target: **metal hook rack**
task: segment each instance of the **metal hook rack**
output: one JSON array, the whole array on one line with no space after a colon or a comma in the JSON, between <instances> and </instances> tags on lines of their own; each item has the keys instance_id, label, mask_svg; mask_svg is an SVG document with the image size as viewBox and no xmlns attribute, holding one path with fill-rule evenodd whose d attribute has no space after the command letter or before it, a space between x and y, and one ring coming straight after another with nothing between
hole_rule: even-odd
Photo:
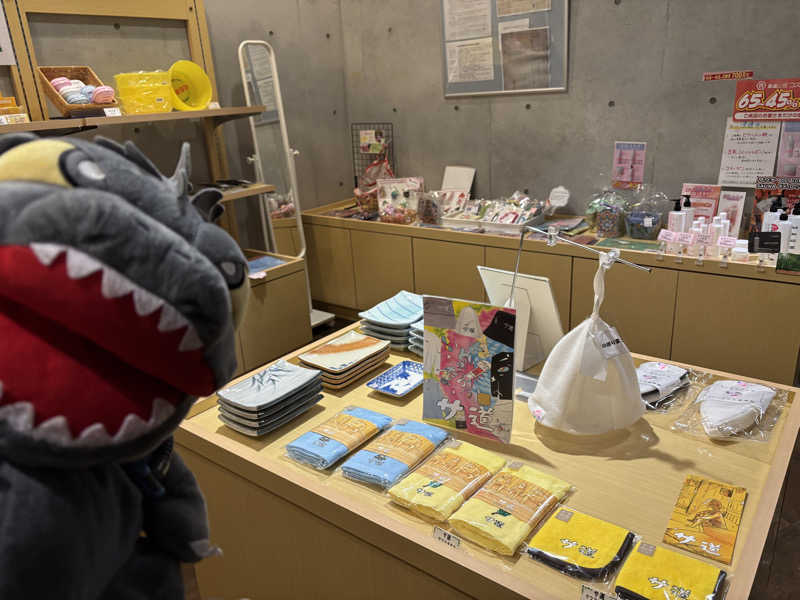
<instances>
[{"instance_id":1,"label":"metal hook rack","mask_svg":"<svg viewBox=\"0 0 800 600\"><path fill-rule=\"evenodd\" d=\"M619 257L619 252L613 248L610 252L604 252L590 246L584 245L559 235L557 228L550 226L546 231L537 227L522 224L514 274L511 287L509 302L513 301L517 277L525 235L527 231L539 233L547 236L547 246L553 246L559 241L584 249L597 254L609 256L614 261L650 273L653 269L626 260Z\"/></svg>"}]
</instances>

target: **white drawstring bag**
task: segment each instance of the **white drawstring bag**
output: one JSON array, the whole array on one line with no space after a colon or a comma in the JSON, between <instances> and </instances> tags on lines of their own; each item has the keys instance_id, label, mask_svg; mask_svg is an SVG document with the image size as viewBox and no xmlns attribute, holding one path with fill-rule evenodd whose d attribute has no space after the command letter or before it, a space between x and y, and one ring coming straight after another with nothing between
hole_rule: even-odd
<instances>
[{"instance_id":1,"label":"white drawstring bag","mask_svg":"<svg viewBox=\"0 0 800 600\"><path fill-rule=\"evenodd\" d=\"M604 276L618 254L613 252L600 254L599 266L594 279L594 308L590 316L558 341L547 358L537 385L529 401L529 407L535 419L545 426L578 435L595 435L629 427L641 417L645 411L635 368L629 351L617 332L600 318L599 312L604 296Z\"/></svg>"}]
</instances>

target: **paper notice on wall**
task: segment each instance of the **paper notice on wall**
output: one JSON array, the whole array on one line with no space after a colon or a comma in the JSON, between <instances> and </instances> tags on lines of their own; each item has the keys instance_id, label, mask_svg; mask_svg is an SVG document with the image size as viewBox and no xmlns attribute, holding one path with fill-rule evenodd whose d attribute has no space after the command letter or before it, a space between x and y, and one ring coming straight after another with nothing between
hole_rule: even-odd
<instances>
[{"instance_id":1,"label":"paper notice on wall","mask_svg":"<svg viewBox=\"0 0 800 600\"><path fill-rule=\"evenodd\" d=\"M550 87L549 50L549 43L550 31L548 27L501 33L501 49L504 90L524 90Z\"/></svg>"},{"instance_id":2,"label":"paper notice on wall","mask_svg":"<svg viewBox=\"0 0 800 600\"><path fill-rule=\"evenodd\" d=\"M491 5L490 0L444 0L444 15L445 37L446 41L491 36Z\"/></svg>"},{"instance_id":3,"label":"paper notice on wall","mask_svg":"<svg viewBox=\"0 0 800 600\"><path fill-rule=\"evenodd\" d=\"M721 193L721 187L718 185L683 183L681 194L690 196L691 207L694 209L694 218L705 217L707 222L711 222L713 218L717 213L717 207Z\"/></svg>"},{"instance_id":4,"label":"paper notice on wall","mask_svg":"<svg viewBox=\"0 0 800 600\"><path fill-rule=\"evenodd\" d=\"M800 176L800 122L784 122L782 128L778 153L777 165L775 173L776 176L791 177Z\"/></svg>"},{"instance_id":5,"label":"paper notice on wall","mask_svg":"<svg viewBox=\"0 0 800 600\"><path fill-rule=\"evenodd\" d=\"M755 187L757 176L768 176L773 174L780 133L780 122L753 121L737 122L728 116L718 181L719 185L743 187Z\"/></svg>"},{"instance_id":6,"label":"paper notice on wall","mask_svg":"<svg viewBox=\"0 0 800 600\"><path fill-rule=\"evenodd\" d=\"M551 0L497 0L497 16L501 17L532 12L546 11L551 9Z\"/></svg>"},{"instance_id":7,"label":"paper notice on wall","mask_svg":"<svg viewBox=\"0 0 800 600\"><path fill-rule=\"evenodd\" d=\"M494 61L492 47L492 37L458 42L447 42L447 76L450 83L494 80Z\"/></svg>"},{"instance_id":8,"label":"paper notice on wall","mask_svg":"<svg viewBox=\"0 0 800 600\"><path fill-rule=\"evenodd\" d=\"M277 108L274 90L274 81L271 76L268 78L256 80L256 85L261 101L265 108L265 111L275 111Z\"/></svg>"},{"instance_id":9,"label":"paper notice on wall","mask_svg":"<svg viewBox=\"0 0 800 600\"><path fill-rule=\"evenodd\" d=\"M614 147L614 154L612 168L612 182L614 187L619 188L635 188L644 181L644 171L647 142L616 141Z\"/></svg>"},{"instance_id":10,"label":"paper notice on wall","mask_svg":"<svg viewBox=\"0 0 800 600\"><path fill-rule=\"evenodd\" d=\"M0 65L17 65L12 43L11 42L7 22L5 18L0 18ZM22 99L17 98L17 100L21 105Z\"/></svg>"},{"instance_id":11,"label":"paper notice on wall","mask_svg":"<svg viewBox=\"0 0 800 600\"><path fill-rule=\"evenodd\" d=\"M717 212L718 215L725 212L731 224L729 231L733 237L738 237L738 233L741 226L742 217L745 203L746 192L726 191L722 191L720 197Z\"/></svg>"},{"instance_id":12,"label":"paper notice on wall","mask_svg":"<svg viewBox=\"0 0 800 600\"><path fill-rule=\"evenodd\" d=\"M530 29L530 19L526 17L511 20L498 22L498 33L501 34Z\"/></svg>"}]
</instances>

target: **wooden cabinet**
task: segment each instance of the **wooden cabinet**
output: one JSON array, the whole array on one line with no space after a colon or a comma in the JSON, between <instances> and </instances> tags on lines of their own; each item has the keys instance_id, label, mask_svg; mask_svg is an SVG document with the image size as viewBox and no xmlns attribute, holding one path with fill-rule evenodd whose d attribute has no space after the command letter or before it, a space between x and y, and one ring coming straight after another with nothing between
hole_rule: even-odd
<instances>
[{"instance_id":1,"label":"wooden cabinet","mask_svg":"<svg viewBox=\"0 0 800 600\"><path fill-rule=\"evenodd\" d=\"M565 332L569 330L570 314L571 307L570 302L572 283L572 257L524 251L520 259L520 272L549 278L561 320L562 326ZM517 252L509 249L486 247L486 266L514 272Z\"/></svg>"},{"instance_id":2,"label":"wooden cabinet","mask_svg":"<svg viewBox=\"0 0 800 600\"><path fill-rule=\"evenodd\" d=\"M347 307L356 307L356 300L350 230L317 225L306 225L305 230L308 247L307 256L312 298L325 303Z\"/></svg>"},{"instance_id":3,"label":"wooden cabinet","mask_svg":"<svg viewBox=\"0 0 800 600\"><path fill-rule=\"evenodd\" d=\"M798 362L798 350L800 346L800 320L796 317L800 305L800 289L797 285L738 278L680 272L678 283L672 353L672 360L694 363L787 384L793 383Z\"/></svg>"},{"instance_id":4,"label":"wooden cabinet","mask_svg":"<svg viewBox=\"0 0 800 600\"><path fill-rule=\"evenodd\" d=\"M245 371L254 369L308 343L312 340L306 289L306 282L304 272L300 270L285 276L265 281L256 280L253 284L246 312L239 330L242 360Z\"/></svg>"},{"instance_id":5,"label":"wooden cabinet","mask_svg":"<svg viewBox=\"0 0 800 600\"><path fill-rule=\"evenodd\" d=\"M468 300L483 301L486 296L476 267L485 263L484 247L475 245L426 239L413 238L413 258L415 281L415 292L422 294L438 295Z\"/></svg>"},{"instance_id":6,"label":"wooden cabinet","mask_svg":"<svg viewBox=\"0 0 800 600\"><path fill-rule=\"evenodd\" d=\"M630 351L662 358L670 358L674 308L678 272L667 269L655 268L649 273L620 265L614 265L605 275L605 296L601 309L601 316L610 325L616 327ZM591 314L594 300L593 281L599 261L591 259L573 258L571 327L574 327ZM712 365L702 361L695 361L695 364ZM737 370L730 365L724 365L728 369ZM673 355L673 359L682 361Z\"/></svg>"},{"instance_id":7,"label":"wooden cabinet","mask_svg":"<svg viewBox=\"0 0 800 600\"><path fill-rule=\"evenodd\" d=\"M411 239L406 236L391 235L361 231L350 231L352 246L357 308L366 309L394 295L401 290L414 291L414 280Z\"/></svg>"}]
</instances>

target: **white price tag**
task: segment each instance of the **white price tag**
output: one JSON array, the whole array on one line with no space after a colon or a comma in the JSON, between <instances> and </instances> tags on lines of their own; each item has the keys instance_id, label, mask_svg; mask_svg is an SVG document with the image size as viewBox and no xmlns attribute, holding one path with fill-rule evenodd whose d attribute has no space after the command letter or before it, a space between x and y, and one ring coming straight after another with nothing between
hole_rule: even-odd
<instances>
[{"instance_id":1,"label":"white price tag","mask_svg":"<svg viewBox=\"0 0 800 600\"><path fill-rule=\"evenodd\" d=\"M104 113L106 117L113 117L122 116L122 114L119 107L111 107L109 108L104 108Z\"/></svg>"},{"instance_id":2,"label":"white price tag","mask_svg":"<svg viewBox=\"0 0 800 600\"><path fill-rule=\"evenodd\" d=\"M610 327L607 329L602 329L593 333L592 336L594 342L604 358L609 359L629 351L614 327Z\"/></svg>"},{"instance_id":3,"label":"white price tag","mask_svg":"<svg viewBox=\"0 0 800 600\"><path fill-rule=\"evenodd\" d=\"M653 217L644 217L643 220L643 226L649 228L653 226Z\"/></svg>"},{"instance_id":4,"label":"white price tag","mask_svg":"<svg viewBox=\"0 0 800 600\"><path fill-rule=\"evenodd\" d=\"M685 232L680 232L677 236L677 240L680 244L689 245L693 245L696 241L696 234Z\"/></svg>"},{"instance_id":5,"label":"white price tag","mask_svg":"<svg viewBox=\"0 0 800 600\"><path fill-rule=\"evenodd\" d=\"M557 186L550 191L549 197L549 201L552 206L558 207L562 207L566 205L568 201L570 196L570 192L565 187L561 186Z\"/></svg>"},{"instance_id":6,"label":"white price tag","mask_svg":"<svg viewBox=\"0 0 800 600\"><path fill-rule=\"evenodd\" d=\"M450 533L438 526L434 526L433 533L433 537L437 540L442 542L453 548L458 548L460 545L460 538L454 534Z\"/></svg>"},{"instance_id":7,"label":"white price tag","mask_svg":"<svg viewBox=\"0 0 800 600\"><path fill-rule=\"evenodd\" d=\"M675 232L665 229L659 230L658 239L659 241L668 242L673 242L675 238Z\"/></svg>"},{"instance_id":8,"label":"white price tag","mask_svg":"<svg viewBox=\"0 0 800 600\"><path fill-rule=\"evenodd\" d=\"M722 236L718 238L717 245L721 247L732 248L736 247L736 242L737 238L732 237L728 236Z\"/></svg>"},{"instance_id":9,"label":"white price tag","mask_svg":"<svg viewBox=\"0 0 800 600\"><path fill-rule=\"evenodd\" d=\"M213 101L209 103L207 107L209 109L219 109L221 108L219 102L215 101Z\"/></svg>"},{"instance_id":10,"label":"white price tag","mask_svg":"<svg viewBox=\"0 0 800 600\"><path fill-rule=\"evenodd\" d=\"M618 600L618 597L614 594L610 592L604 592L583 583L578 600Z\"/></svg>"}]
</instances>

